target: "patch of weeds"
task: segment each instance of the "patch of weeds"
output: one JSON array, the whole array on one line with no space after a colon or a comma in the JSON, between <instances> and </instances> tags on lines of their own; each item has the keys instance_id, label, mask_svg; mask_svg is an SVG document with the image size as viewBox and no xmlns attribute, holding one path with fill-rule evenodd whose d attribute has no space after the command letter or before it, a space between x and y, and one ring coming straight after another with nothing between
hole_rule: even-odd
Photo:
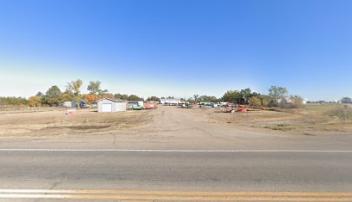
<instances>
[{"instance_id":1,"label":"patch of weeds","mask_svg":"<svg viewBox=\"0 0 352 202\"><path fill-rule=\"evenodd\" d=\"M267 128L272 130L283 131L289 131L294 129L291 125L287 124L275 124L277 125L266 126L263 128Z\"/></svg>"},{"instance_id":2,"label":"patch of weeds","mask_svg":"<svg viewBox=\"0 0 352 202\"><path fill-rule=\"evenodd\" d=\"M112 125L108 125L107 124L103 125L82 125L66 126L58 126L48 127L45 129L63 129L65 128L75 130L83 130L100 129L108 128Z\"/></svg>"},{"instance_id":3,"label":"patch of weeds","mask_svg":"<svg viewBox=\"0 0 352 202\"><path fill-rule=\"evenodd\" d=\"M76 126L71 126L67 127L67 128L75 130L84 130L97 129L101 129L108 128L111 126L109 125L78 125Z\"/></svg>"},{"instance_id":4,"label":"patch of weeds","mask_svg":"<svg viewBox=\"0 0 352 202\"><path fill-rule=\"evenodd\" d=\"M308 136L316 136L316 135L311 133L305 132L304 131L303 135Z\"/></svg>"},{"instance_id":5,"label":"patch of weeds","mask_svg":"<svg viewBox=\"0 0 352 202\"><path fill-rule=\"evenodd\" d=\"M335 108L330 110L325 114L332 117L336 117L340 119L345 121L352 120L352 108L346 105L344 106L338 106Z\"/></svg>"}]
</instances>

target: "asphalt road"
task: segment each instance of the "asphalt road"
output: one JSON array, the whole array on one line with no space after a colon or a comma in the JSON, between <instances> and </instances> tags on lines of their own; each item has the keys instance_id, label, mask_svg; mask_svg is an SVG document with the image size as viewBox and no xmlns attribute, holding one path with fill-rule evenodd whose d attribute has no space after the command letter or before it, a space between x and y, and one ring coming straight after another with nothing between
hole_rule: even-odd
<instances>
[{"instance_id":1,"label":"asphalt road","mask_svg":"<svg viewBox=\"0 0 352 202\"><path fill-rule=\"evenodd\" d=\"M90 189L99 190L110 189L182 191L212 191L231 192L248 191L283 192L287 191L302 192L352 192L352 152L346 151L306 151L302 150L282 151L258 151L254 150L242 151L195 151L187 150L165 151L132 151L110 150L105 151L87 150L52 150L0 150L0 175L1 189L48 189L52 190L69 189Z\"/></svg>"}]
</instances>

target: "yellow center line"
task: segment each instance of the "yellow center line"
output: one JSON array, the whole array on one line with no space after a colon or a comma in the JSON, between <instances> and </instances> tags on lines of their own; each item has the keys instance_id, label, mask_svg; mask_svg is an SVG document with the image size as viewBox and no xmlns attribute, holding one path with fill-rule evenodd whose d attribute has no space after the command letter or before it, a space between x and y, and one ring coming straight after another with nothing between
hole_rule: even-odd
<instances>
[{"instance_id":1,"label":"yellow center line","mask_svg":"<svg viewBox=\"0 0 352 202\"><path fill-rule=\"evenodd\" d=\"M127 190L113 190L109 189L105 190L57 190L35 189L0 189L0 198L26 198L31 199L35 198L40 199L79 199L114 200L131 201L131 200L138 201L145 201L149 200L156 201L160 200L165 201L171 200L172 201L176 200L180 201L184 200L201 201L278 201L334 201L338 202L343 201L352 201L352 192L189 192L167 191L149 191Z\"/></svg>"}]
</instances>

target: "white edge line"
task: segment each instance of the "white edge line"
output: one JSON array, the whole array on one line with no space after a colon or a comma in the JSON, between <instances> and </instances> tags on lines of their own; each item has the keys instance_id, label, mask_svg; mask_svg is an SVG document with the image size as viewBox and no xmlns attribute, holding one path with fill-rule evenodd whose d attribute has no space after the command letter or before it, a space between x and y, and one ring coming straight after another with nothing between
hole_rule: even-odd
<instances>
[{"instance_id":1,"label":"white edge line","mask_svg":"<svg viewBox=\"0 0 352 202\"><path fill-rule=\"evenodd\" d=\"M128 152L151 153L352 153L352 150L196 150L186 149L174 150L176 149L168 150L159 150L137 149L45 149L47 148L39 149L9 149L1 148L0 152Z\"/></svg>"}]
</instances>

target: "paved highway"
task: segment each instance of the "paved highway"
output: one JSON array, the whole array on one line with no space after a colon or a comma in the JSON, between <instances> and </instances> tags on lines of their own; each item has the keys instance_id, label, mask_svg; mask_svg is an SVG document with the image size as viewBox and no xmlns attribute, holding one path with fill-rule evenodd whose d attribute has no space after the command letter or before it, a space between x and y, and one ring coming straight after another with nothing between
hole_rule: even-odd
<instances>
[{"instance_id":1,"label":"paved highway","mask_svg":"<svg viewBox=\"0 0 352 202\"><path fill-rule=\"evenodd\" d=\"M127 190L162 191L171 192L175 191L210 192L274 192L278 193L283 192L352 192L352 151L345 151L273 150L230 150L226 151L216 150L204 150L200 151L184 150L102 150L8 150L0 150L0 180L1 184L0 197L7 201L6 196L7 191L14 191L13 200L20 196L17 192L23 190L80 190L84 189L93 190ZM48 193L42 193L43 197Z\"/></svg>"}]
</instances>

